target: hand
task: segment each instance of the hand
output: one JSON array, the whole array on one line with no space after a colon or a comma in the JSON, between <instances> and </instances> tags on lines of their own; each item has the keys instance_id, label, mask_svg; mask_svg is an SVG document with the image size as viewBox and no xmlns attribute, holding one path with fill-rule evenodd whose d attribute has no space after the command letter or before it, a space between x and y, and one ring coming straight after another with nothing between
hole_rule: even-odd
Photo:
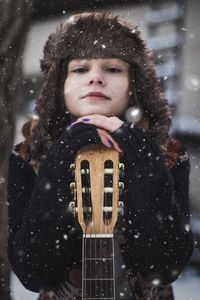
<instances>
[{"instance_id":1,"label":"hand","mask_svg":"<svg viewBox=\"0 0 200 300\"><path fill-rule=\"evenodd\" d=\"M80 117L73 123L70 125L72 126L78 123L83 123L93 125L97 127L97 131L100 137L102 142L106 147L115 149L119 152L121 153L123 152L116 141L115 141L109 133L110 132L111 133L118 129L124 122L117 117L115 116L109 117L102 115L95 114L93 115L89 115L82 117Z\"/></svg>"},{"instance_id":2,"label":"hand","mask_svg":"<svg viewBox=\"0 0 200 300\"><path fill-rule=\"evenodd\" d=\"M88 115L83 117L79 117L72 125L74 125L81 122L84 123L90 124L91 125L95 125L95 126L106 130L111 133L118 129L124 122L117 117L115 116L109 117L102 115L96 114L92 114L94 115Z\"/></svg>"}]
</instances>

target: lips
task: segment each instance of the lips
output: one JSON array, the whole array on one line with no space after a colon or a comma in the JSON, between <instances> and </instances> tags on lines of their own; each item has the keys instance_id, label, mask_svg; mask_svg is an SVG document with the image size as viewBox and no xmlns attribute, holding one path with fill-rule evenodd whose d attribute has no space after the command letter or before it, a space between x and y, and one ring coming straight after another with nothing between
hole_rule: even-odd
<instances>
[{"instance_id":1,"label":"lips","mask_svg":"<svg viewBox=\"0 0 200 300\"><path fill-rule=\"evenodd\" d=\"M104 94L100 92L90 92L88 93L81 98L85 98L90 96L91 97L95 97L105 99L110 100L111 98Z\"/></svg>"}]
</instances>

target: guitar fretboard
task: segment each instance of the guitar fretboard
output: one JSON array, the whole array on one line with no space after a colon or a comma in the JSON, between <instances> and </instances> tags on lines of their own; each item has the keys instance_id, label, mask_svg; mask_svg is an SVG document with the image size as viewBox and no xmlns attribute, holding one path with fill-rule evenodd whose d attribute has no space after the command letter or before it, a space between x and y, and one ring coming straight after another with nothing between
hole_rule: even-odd
<instances>
[{"instance_id":1,"label":"guitar fretboard","mask_svg":"<svg viewBox=\"0 0 200 300\"><path fill-rule=\"evenodd\" d=\"M92 300L94 299L115 300L115 285L114 262L114 242L113 237L87 237L83 237L83 255L82 268L83 272L82 276L83 284L83 290L82 299Z\"/></svg>"}]
</instances>

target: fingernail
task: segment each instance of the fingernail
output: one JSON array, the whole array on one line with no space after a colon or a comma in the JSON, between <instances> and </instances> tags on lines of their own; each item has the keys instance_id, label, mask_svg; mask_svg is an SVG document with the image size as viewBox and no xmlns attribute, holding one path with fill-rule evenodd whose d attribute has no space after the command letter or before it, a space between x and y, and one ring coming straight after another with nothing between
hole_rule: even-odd
<instances>
[{"instance_id":1,"label":"fingernail","mask_svg":"<svg viewBox=\"0 0 200 300\"><path fill-rule=\"evenodd\" d=\"M82 121L87 122L91 120L88 118L83 118Z\"/></svg>"},{"instance_id":2,"label":"fingernail","mask_svg":"<svg viewBox=\"0 0 200 300\"><path fill-rule=\"evenodd\" d=\"M115 147L114 146L113 142L109 139L108 138L108 142L111 147Z\"/></svg>"}]
</instances>

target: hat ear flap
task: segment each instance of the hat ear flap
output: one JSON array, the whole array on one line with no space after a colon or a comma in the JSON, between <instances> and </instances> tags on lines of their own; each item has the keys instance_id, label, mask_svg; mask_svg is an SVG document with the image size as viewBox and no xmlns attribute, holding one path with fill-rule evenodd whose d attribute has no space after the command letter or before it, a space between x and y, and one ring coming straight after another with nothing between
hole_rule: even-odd
<instances>
[{"instance_id":1,"label":"hat ear flap","mask_svg":"<svg viewBox=\"0 0 200 300\"><path fill-rule=\"evenodd\" d=\"M56 50L57 46L60 42L63 31L65 26L61 23L54 33L50 34L44 46L43 51L43 59L40 60L40 65L41 69L45 74L49 72L50 69L57 59L56 58Z\"/></svg>"}]
</instances>

